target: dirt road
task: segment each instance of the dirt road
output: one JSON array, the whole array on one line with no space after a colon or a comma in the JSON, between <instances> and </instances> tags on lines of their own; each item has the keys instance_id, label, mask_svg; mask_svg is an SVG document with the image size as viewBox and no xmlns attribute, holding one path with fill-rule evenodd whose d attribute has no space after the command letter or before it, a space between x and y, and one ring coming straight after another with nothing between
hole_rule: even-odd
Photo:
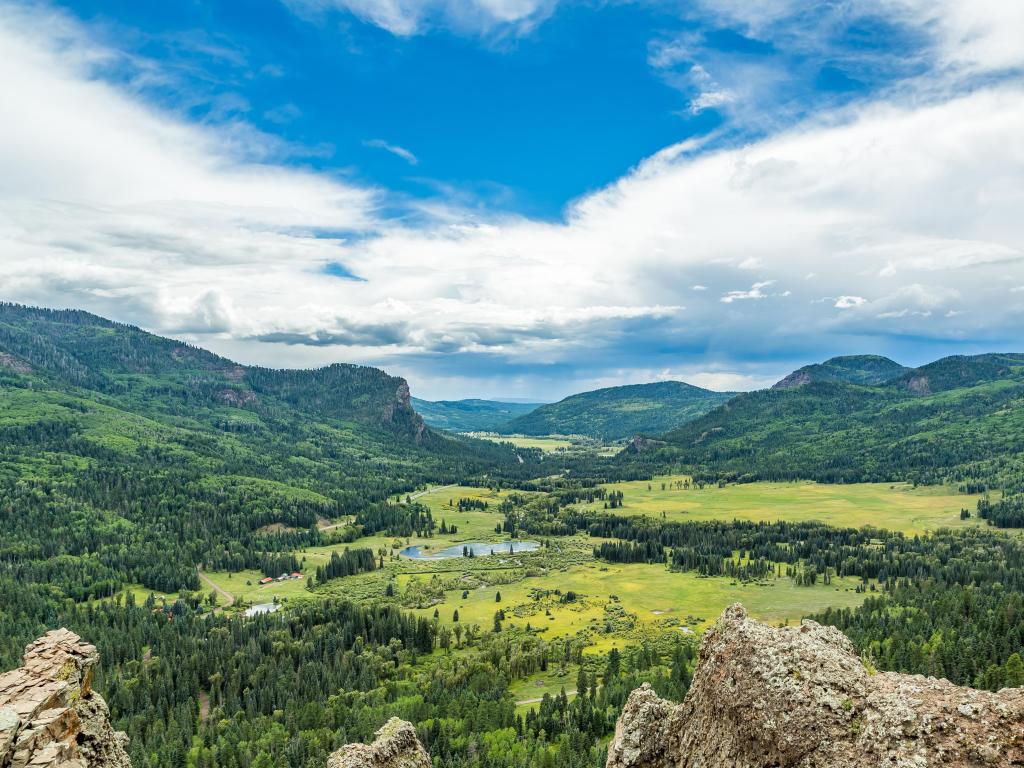
<instances>
[{"instance_id":1,"label":"dirt road","mask_svg":"<svg viewBox=\"0 0 1024 768\"><path fill-rule=\"evenodd\" d=\"M222 607L227 608L233 605L235 601L235 597L231 594L216 584L205 575L200 568L197 567L197 573L199 578L202 582L220 595L227 602Z\"/></svg>"}]
</instances>

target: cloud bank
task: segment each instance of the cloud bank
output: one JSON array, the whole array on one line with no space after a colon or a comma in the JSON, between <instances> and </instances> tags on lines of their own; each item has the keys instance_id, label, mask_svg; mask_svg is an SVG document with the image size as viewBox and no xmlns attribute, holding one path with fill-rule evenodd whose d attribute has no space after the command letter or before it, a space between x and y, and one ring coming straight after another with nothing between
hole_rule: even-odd
<instances>
[{"instance_id":1,"label":"cloud bank","mask_svg":"<svg viewBox=\"0 0 1024 768\"><path fill-rule=\"evenodd\" d=\"M279 159L274 139L236 124L196 125L98 77L110 56L66 17L0 6L0 49L5 51L6 91L0 106L0 299L53 306L75 306L192 340L247 361L273 365L310 365L342 360L380 365L410 378L417 393L428 396L519 395L550 399L590 386L674 377L730 389L767 384L792 366L839 352L881 352L911 363L953 351L1018 345L1024 311L1024 87L1007 79L951 94L895 97L820 117L746 146L707 152L692 142L664 148L612 185L574 201L560 223L500 214L469 214L456 207L422 211L413 224L385 215L389 193ZM937 21L943 66L974 73L1020 64L1020 48L1005 36L1003 6L989 5L990 23L951 4ZM479 3L479 13L512 20L530 18L540 3ZM395 2L373 7L398 13L455 7ZM943 13L929 6L901 3L899 13ZM752 28L776 20L747 19Z\"/></svg>"}]
</instances>

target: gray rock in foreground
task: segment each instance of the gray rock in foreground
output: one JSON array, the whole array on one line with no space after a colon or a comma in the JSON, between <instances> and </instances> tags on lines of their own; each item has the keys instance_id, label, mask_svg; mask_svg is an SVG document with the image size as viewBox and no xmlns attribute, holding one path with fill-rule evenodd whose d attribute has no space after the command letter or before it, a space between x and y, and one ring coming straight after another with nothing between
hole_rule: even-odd
<instances>
[{"instance_id":1,"label":"gray rock in foreground","mask_svg":"<svg viewBox=\"0 0 1024 768\"><path fill-rule=\"evenodd\" d=\"M91 690L92 670L99 657L95 647L83 642L80 637L66 629L50 631L27 647L21 668L0 674L0 768L132 768L125 748L128 738L110 727L106 704L100 696Z\"/></svg>"},{"instance_id":2,"label":"gray rock in foreground","mask_svg":"<svg viewBox=\"0 0 1024 768\"><path fill-rule=\"evenodd\" d=\"M806 620L798 627L773 628L749 619L741 605L729 607L704 638L692 685L682 705L663 701L647 685L631 693L609 748L607 768L892 768L1002 766L1024 765L1024 688L1007 689L994 693L956 686L945 680L892 673L872 674L864 667L851 642L837 629Z\"/></svg>"},{"instance_id":3,"label":"gray rock in foreground","mask_svg":"<svg viewBox=\"0 0 1024 768\"><path fill-rule=\"evenodd\" d=\"M370 745L360 744L348 744L331 755L327 762L327 768L431 768L432 764L429 755L418 740L413 726L409 723L393 717L375 734L376 738Z\"/></svg>"}]
</instances>

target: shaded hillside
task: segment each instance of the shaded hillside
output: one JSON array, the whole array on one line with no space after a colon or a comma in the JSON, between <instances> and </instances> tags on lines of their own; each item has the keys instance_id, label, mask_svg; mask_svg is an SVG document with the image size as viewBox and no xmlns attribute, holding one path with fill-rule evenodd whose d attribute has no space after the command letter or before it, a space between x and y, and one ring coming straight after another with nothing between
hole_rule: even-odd
<instances>
[{"instance_id":1,"label":"shaded hillside","mask_svg":"<svg viewBox=\"0 0 1024 768\"><path fill-rule=\"evenodd\" d=\"M541 403L525 403L507 402L478 399L467 399L452 401L429 401L413 398L412 403L414 407L428 425L454 432L488 432L497 430L512 419L530 413L538 407Z\"/></svg>"},{"instance_id":2,"label":"shaded hillside","mask_svg":"<svg viewBox=\"0 0 1024 768\"><path fill-rule=\"evenodd\" d=\"M267 567L277 552L320 541L316 521L348 514L371 515L377 526L405 512L385 510L387 497L430 482L452 482L491 473L522 477L531 471L532 452L519 451L522 462L505 446L432 432L412 408L406 381L371 368L339 364L317 370L283 371L241 366L209 352L80 312L57 312L2 305L0 309L0 525L6 534L0 544L0 562L25 581L47 581L78 599L112 593L126 580L167 591L196 586L195 565L202 562L224 568Z\"/></svg>"},{"instance_id":3,"label":"shaded hillside","mask_svg":"<svg viewBox=\"0 0 1024 768\"><path fill-rule=\"evenodd\" d=\"M352 421L414 436L423 436L423 423L412 407L406 382L374 368L341 364L313 370L282 370L243 366L202 349L76 310L55 311L7 305L0 307L0 356L0 370L43 377L49 384L84 389L115 399L122 404L171 412L180 403L209 408L232 407L259 410L264 398L271 409L283 406L311 416Z\"/></svg>"},{"instance_id":4,"label":"shaded hillside","mask_svg":"<svg viewBox=\"0 0 1024 768\"><path fill-rule=\"evenodd\" d=\"M775 384L773 388L788 388L813 382L836 381L868 385L877 385L889 381L910 370L886 357L870 355L836 357L819 364L805 366L793 372Z\"/></svg>"},{"instance_id":5,"label":"shaded hillside","mask_svg":"<svg viewBox=\"0 0 1024 768\"><path fill-rule=\"evenodd\" d=\"M735 393L714 392L677 381L667 381L648 384L619 386L573 395L556 403L545 405L504 425L499 431L505 434L543 435L556 434L575 434L610 440L627 438L639 434L661 434L705 413L731 398Z\"/></svg>"},{"instance_id":6,"label":"shaded hillside","mask_svg":"<svg viewBox=\"0 0 1024 768\"><path fill-rule=\"evenodd\" d=\"M1024 447L1024 358L1018 355L982 355L974 357L947 358L907 372L885 385L867 386L837 381L814 381L797 386L741 394L721 407L665 435L666 446L648 452L641 462L678 462L704 472L740 479L775 479L804 478L843 482L902 479L933 480L983 478L1005 488L1020 482L1019 456Z\"/></svg>"}]
</instances>

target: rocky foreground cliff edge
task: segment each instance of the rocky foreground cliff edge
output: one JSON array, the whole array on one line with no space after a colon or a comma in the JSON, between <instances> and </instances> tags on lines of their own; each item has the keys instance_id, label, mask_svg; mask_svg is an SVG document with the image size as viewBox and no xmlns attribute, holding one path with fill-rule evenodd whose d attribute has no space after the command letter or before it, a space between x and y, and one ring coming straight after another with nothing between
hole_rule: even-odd
<instances>
[{"instance_id":1,"label":"rocky foreground cliff edge","mask_svg":"<svg viewBox=\"0 0 1024 768\"><path fill-rule=\"evenodd\" d=\"M807 620L797 627L773 628L749 619L741 605L728 608L704 638L691 688L682 705L663 701L646 685L631 694L609 746L607 768L890 768L1024 766L1024 687L994 693L955 686L945 680L867 670L850 642L840 631ZM92 670L99 658L95 648L65 629L49 632L26 648L23 667L0 675L0 768L131 768L124 735L111 729L104 700L91 689ZM377 734L374 743L345 746L330 757L326 768L430 768L431 762L410 724L393 718Z\"/></svg>"},{"instance_id":2,"label":"rocky foreground cliff edge","mask_svg":"<svg viewBox=\"0 0 1024 768\"><path fill-rule=\"evenodd\" d=\"M22 668L0 674L0 768L132 768L126 751L127 737L122 733L115 732L109 723L107 706L101 697L91 689L92 671L99 658L95 647L83 642L79 636L65 628L49 632L26 647Z\"/></svg>"},{"instance_id":3,"label":"rocky foreground cliff edge","mask_svg":"<svg viewBox=\"0 0 1024 768\"><path fill-rule=\"evenodd\" d=\"M327 762L327 768L431 768L432 764L430 757L418 740L413 726L409 723L393 717L375 734L375 739L370 745L358 744L348 744L331 755Z\"/></svg>"},{"instance_id":4,"label":"rocky foreground cliff edge","mask_svg":"<svg viewBox=\"0 0 1024 768\"><path fill-rule=\"evenodd\" d=\"M773 628L750 619L739 604L729 607L704 638L691 687L682 705L661 700L647 684L630 695L609 748L607 768L872 768L1024 766L1024 688L1005 689L994 693L956 686L945 680L892 673L870 673L840 630L807 621L796 627Z\"/></svg>"}]
</instances>

